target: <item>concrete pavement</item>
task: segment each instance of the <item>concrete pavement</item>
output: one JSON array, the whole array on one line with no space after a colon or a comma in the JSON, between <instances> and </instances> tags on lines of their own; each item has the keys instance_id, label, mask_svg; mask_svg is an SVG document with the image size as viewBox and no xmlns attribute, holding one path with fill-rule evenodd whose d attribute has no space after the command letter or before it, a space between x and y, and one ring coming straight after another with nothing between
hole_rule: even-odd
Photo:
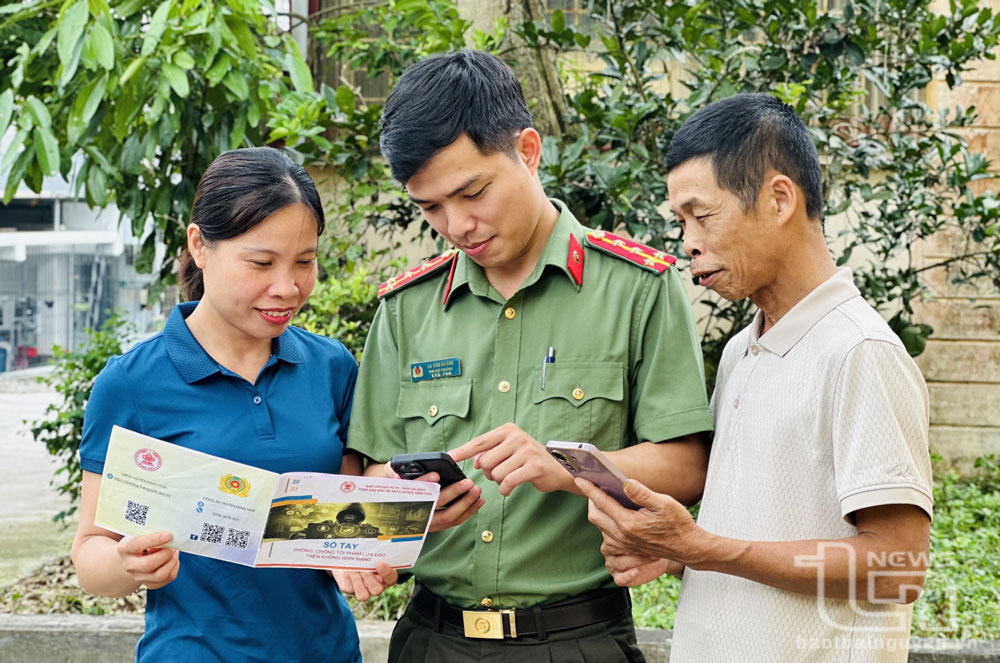
<instances>
[{"instance_id":1,"label":"concrete pavement","mask_svg":"<svg viewBox=\"0 0 1000 663\"><path fill-rule=\"evenodd\" d=\"M46 406L56 401L57 394L36 382L34 378L45 370L0 373L0 586L8 584L56 556L68 552L74 528L65 529L51 521L52 516L68 506L70 501L51 486L52 475L59 465L42 444L32 438L27 423L44 417Z\"/></svg>"}]
</instances>

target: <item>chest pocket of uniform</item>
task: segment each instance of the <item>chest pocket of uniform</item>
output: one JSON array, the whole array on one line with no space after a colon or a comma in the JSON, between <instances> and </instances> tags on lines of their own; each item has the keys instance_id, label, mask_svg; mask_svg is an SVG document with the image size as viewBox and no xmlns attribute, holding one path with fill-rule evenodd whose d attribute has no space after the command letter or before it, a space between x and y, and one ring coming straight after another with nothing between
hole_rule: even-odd
<instances>
[{"instance_id":1,"label":"chest pocket of uniform","mask_svg":"<svg viewBox=\"0 0 1000 663\"><path fill-rule=\"evenodd\" d=\"M602 449L615 450L621 447L625 404L624 399L624 365L620 362L564 362L548 365L545 390L540 387L541 368L535 369L533 402L536 410L538 425L536 439L543 443L553 439L570 441L589 442Z\"/></svg>"},{"instance_id":2,"label":"chest pocket of uniform","mask_svg":"<svg viewBox=\"0 0 1000 663\"><path fill-rule=\"evenodd\" d=\"M472 379L445 378L447 379L402 383L395 415L404 420L408 449L413 452L424 451L442 451L458 444L454 438L460 425L468 417L472 386Z\"/></svg>"}]
</instances>

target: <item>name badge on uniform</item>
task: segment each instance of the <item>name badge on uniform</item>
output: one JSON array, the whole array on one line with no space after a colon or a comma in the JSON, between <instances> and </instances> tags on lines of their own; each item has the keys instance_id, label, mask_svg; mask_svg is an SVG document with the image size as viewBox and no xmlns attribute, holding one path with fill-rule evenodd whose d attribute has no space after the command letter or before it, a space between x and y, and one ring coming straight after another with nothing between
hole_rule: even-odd
<instances>
[{"instance_id":1,"label":"name badge on uniform","mask_svg":"<svg viewBox=\"0 0 1000 663\"><path fill-rule=\"evenodd\" d=\"M443 359L421 362L412 363L410 369L411 381L416 382L435 379L439 378L452 377L461 375L460 361L458 357L452 357Z\"/></svg>"}]
</instances>

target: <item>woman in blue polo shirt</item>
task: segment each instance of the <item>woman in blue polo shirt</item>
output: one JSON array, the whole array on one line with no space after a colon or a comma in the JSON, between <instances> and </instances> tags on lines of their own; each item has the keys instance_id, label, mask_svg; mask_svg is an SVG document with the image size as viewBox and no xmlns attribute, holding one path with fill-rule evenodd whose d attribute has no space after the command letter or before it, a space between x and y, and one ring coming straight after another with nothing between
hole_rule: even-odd
<instances>
[{"instance_id":1,"label":"woman in blue polo shirt","mask_svg":"<svg viewBox=\"0 0 1000 663\"><path fill-rule=\"evenodd\" d=\"M317 241L325 223L320 197L307 173L277 149L249 148L223 153L210 165L200 181L188 230L188 247L181 264L183 286L189 302L175 306L163 331L111 360L97 378L87 407L80 453L84 473L80 517L72 554L81 586L97 595L122 596L147 586L146 630L137 647L137 661L263 661L360 662L356 622L332 577L317 569L255 569L159 547L170 541L170 533L160 532L127 539L94 525L95 510L111 427L117 425L163 440L276 472L301 471L360 474L360 463L354 454L343 455L357 369L354 359L341 343L288 326L290 318L305 304L317 277ZM379 574L355 575L374 594L395 580L395 572L383 564Z\"/></svg>"}]
</instances>

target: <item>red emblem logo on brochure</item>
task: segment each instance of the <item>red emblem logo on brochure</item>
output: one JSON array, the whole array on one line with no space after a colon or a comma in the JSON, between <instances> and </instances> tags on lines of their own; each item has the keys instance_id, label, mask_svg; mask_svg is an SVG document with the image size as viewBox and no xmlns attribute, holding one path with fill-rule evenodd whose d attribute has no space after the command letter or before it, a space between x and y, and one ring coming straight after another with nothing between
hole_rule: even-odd
<instances>
[{"instance_id":1,"label":"red emblem logo on brochure","mask_svg":"<svg viewBox=\"0 0 1000 663\"><path fill-rule=\"evenodd\" d=\"M162 465L162 459L158 453L150 449L143 448L137 451L134 456L134 463L141 469L148 471L157 471Z\"/></svg>"},{"instance_id":2,"label":"red emblem logo on brochure","mask_svg":"<svg viewBox=\"0 0 1000 663\"><path fill-rule=\"evenodd\" d=\"M346 481L341 484L340 488L343 492L348 493L354 491L356 488L356 484L350 481Z\"/></svg>"}]
</instances>

